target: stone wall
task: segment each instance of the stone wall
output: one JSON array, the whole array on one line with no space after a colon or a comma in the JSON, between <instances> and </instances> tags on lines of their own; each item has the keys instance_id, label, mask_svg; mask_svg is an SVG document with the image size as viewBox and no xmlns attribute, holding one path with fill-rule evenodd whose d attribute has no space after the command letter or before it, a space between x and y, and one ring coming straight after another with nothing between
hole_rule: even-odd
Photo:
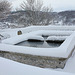
<instances>
[{"instance_id":1,"label":"stone wall","mask_svg":"<svg viewBox=\"0 0 75 75\"><path fill-rule=\"evenodd\" d=\"M65 64L67 59L63 58L59 58L49 57L41 56L29 55L25 54L15 53L10 52L0 51L0 56L5 58L9 58L8 59L16 61L22 63L35 66L43 68L64 68Z\"/></svg>"}]
</instances>

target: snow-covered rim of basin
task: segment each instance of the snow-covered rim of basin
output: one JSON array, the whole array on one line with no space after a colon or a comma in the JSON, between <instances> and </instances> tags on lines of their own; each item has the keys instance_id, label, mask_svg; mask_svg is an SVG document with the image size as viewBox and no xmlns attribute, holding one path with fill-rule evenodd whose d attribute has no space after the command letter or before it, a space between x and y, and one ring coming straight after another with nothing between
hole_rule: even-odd
<instances>
[{"instance_id":1,"label":"snow-covered rim of basin","mask_svg":"<svg viewBox=\"0 0 75 75\"><path fill-rule=\"evenodd\" d=\"M50 36L45 40L48 41L52 41L50 40L55 41L63 41L69 36Z\"/></svg>"},{"instance_id":2,"label":"snow-covered rim of basin","mask_svg":"<svg viewBox=\"0 0 75 75\"><path fill-rule=\"evenodd\" d=\"M0 50L6 51L13 52L21 53L34 55L45 56L58 57L67 58L69 56L73 49L75 45L75 32L69 36L61 45L62 46L60 46L56 48L38 48L28 47L18 46L7 44L0 44ZM24 35L25 36L28 34L25 34L19 36L21 38L23 37L23 39L25 39L25 37L22 36ZM20 40L21 41L23 40L18 38L18 39L17 38L18 36L16 38L18 40L16 41ZM10 40L14 41L12 39L13 39L15 38L12 38L11 40L11 37ZM9 41L8 39L7 41ZM28 38L26 38L26 39L27 39Z\"/></svg>"},{"instance_id":3,"label":"snow-covered rim of basin","mask_svg":"<svg viewBox=\"0 0 75 75\"><path fill-rule=\"evenodd\" d=\"M41 36L33 35L28 33L26 34L25 34L13 37L3 40L2 43L14 45L23 41L25 41L31 39L37 40L44 41L44 38Z\"/></svg>"},{"instance_id":4,"label":"snow-covered rim of basin","mask_svg":"<svg viewBox=\"0 0 75 75\"><path fill-rule=\"evenodd\" d=\"M38 31L38 30L45 30L45 31L50 31L50 32L55 31L56 32L56 31L64 31L64 32L67 32L67 33L70 32L71 35L73 31L75 31L75 26L59 26L57 25L57 26L52 25L52 26L30 26L25 28L16 28L16 29L2 29L2 30L0 30L1 33L1 35L2 33L5 33L11 36L10 37L14 37L15 35L17 35L17 32L20 30L21 30L24 35L24 33L29 33L29 32ZM13 34L14 31L14 34ZM67 32L68 31L68 32ZM12 34L13 34L13 35ZM69 34L68 35L69 35ZM54 35L53 36L54 36Z\"/></svg>"},{"instance_id":5,"label":"snow-covered rim of basin","mask_svg":"<svg viewBox=\"0 0 75 75\"><path fill-rule=\"evenodd\" d=\"M57 26L51 25L49 26L31 26L27 27L24 29L19 29L24 33L25 33L33 31L44 30L52 30L59 31L57 30L64 31L75 31L75 27L73 26Z\"/></svg>"},{"instance_id":6,"label":"snow-covered rim of basin","mask_svg":"<svg viewBox=\"0 0 75 75\"><path fill-rule=\"evenodd\" d=\"M33 32L30 32L25 34L22 34L22 35L18 35L14 37L9 38L2 41L2 43L5 43L5 44L12 44L13 45L22 42L22 41L28 40L28 39L40 40L40 41L44 41L44 38L42 37L44 35L44 36L51 36L47 39L48 40L48 39L52 39L53 41L54 39L59 39L59 40L66 39L68 35L68 36L73 33L73 31L71 32L71 31L49 31L48 29L46 32L45 30L38 30L38 31L33 31ZM61 36L62 38L60 38ZM53 36L53 35L55 35ZM55 36L57 36L55 37ZM51 38L51 37L53 37ZM56 38L57 37L57 38ZM60 38L60 39L59 38Z\"/></svg>"},{"instance_id":7,"label":"snow-covered rim of basin","mask_svg":"<svg viewBox=\"0 0 75 75\"><path fill-rule=\"evenodd\" d=\"M56 30L58 31L54 30L39 30L35 31L29 32L31 34L38 35L43 36L41 35L50 36L67 36L71 35L74 31L62 31Z\"/></svg>"}]
</instances>

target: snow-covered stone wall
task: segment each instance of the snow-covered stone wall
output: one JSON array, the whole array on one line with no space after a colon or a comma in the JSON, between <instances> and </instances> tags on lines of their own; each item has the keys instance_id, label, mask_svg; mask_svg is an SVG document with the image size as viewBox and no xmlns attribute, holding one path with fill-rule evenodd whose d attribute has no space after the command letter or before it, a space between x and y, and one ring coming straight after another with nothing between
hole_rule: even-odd
<instances>
[{"instance_id":1,"label":"snow-covered stone wall","mask_svg":"<svg viewBox=\"0 0 75 75\"><path fill-rule=\"evenodd\" d=\"M0 51L0 56L6 58L16 61L22 63L35 66L43 68L64 68L65 64L67 60L66 58L57 58L44 56L39 56L26 54L16 53L3 51Z\"/></svg>"}]
</instances>

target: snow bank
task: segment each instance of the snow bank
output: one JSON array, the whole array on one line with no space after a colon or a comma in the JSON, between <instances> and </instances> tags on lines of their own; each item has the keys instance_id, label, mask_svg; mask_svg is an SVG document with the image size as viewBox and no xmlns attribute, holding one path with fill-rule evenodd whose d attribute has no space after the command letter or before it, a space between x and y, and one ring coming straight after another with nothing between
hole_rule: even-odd
<instances>
[{"instance_id":1,"label":"snow bank","mask_svg":"<svg viewBox=\"0 0 75 75\"><path fill-rule=\"evenodd\" d=\"M75 75L73 74L64 72L56 71L45 69L40 68L27 65L15 62L7 59L3 58L0 57L0 75L50 75L48 74L55 75Z\"/></svg>"}]
</instances>

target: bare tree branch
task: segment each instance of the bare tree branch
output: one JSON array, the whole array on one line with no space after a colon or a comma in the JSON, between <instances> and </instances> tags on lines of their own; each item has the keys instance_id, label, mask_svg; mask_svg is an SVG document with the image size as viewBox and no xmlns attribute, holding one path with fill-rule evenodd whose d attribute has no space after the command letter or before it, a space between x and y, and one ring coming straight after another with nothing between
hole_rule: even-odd
<instances>
[{"instance_id":1,"label":"bare tree branch","mask_svg":"<svg viewBox=\"0 0 75 75\"><path fill-rule=\"evenodd\" d=\"M3 0L5 1L0 1L0 12L9 12L11 9L11 4L7 1Z\"/></svg>"},{"instance_id":2,"label":"bare tree branch","mask_svg":"<svg viewBox=\"0 0 75 75\"><path fill-rule=\"evenodd\" d=\"M23 3L21 5L22 10L25 10L26 12L27 17L29 18L28 21L25 22L29 22L29 23L34 25L42 23L49 24L49 23L52 19L52 16L51 18L49 12L53 11L52 10L51 5L50 7L46 7L43 5L43 1L41 0L25 0L27 1L23 1Z\"/></svg>"},{"instance_id":3,"label":"bare tree branch","mask_svg":"<svg viewBox=\"0 0 75 75\"><path fill-rule=\"evenodd\" d=\"M9 13L11 9L11 4L7 1L6 0L2 0L1 2L0 0L0 19L5 17L7 13Z\"/></svg>"}]
</instances>

